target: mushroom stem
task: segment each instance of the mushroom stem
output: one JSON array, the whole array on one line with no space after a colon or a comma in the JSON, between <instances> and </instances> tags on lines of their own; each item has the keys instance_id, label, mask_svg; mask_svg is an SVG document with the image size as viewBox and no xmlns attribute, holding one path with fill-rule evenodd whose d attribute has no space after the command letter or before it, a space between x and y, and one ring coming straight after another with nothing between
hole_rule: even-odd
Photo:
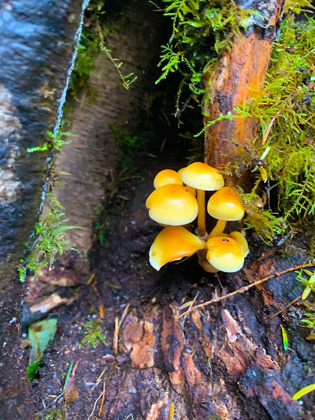
<instances>
[{"instance_id":1,"label":"mushroom stem","mask_svg":"<svg viewBox=\"0 0 315 420\"><path fill-rule=\"evenodd\" d=\"M207 240L211 238L220 236L223 232L226 226L226 221L224 220L218 220L215 227L213 229L210 233L207 238Z\"/></svg>"},{"instance_id":2,"label":"mushroom stem","mask_svg":"<svg viewBox=\"0 0 315 420\"><path fill-rule=\"evenodd\" d=\"M205 226L205 214L206 210L205 205L205 191L203 190L197 189L197 193L198 211L198 222L197 229L198 235L200 238L204 238L206 233Z\"/></svg>"}]
</instances>

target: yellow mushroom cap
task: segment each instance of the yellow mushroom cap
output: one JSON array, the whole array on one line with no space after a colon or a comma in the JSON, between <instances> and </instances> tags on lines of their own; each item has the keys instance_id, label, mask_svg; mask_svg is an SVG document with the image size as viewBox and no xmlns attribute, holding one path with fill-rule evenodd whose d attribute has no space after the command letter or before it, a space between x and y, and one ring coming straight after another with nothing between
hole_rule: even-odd
<instances>
[{"instance_id":1,"label":"yellow mushroom cap","mask_svg":"<svg viewBox=\"0 0 315 420\"><path fill-rule=\"evenodd\" d=\"M150 250L150 263L156 270L160 270L160 268L169 262L181 259L181 258L190 256L204 247L202 241L196 236L181 226L169 226L165 228L158 234L153 243Z\"/></svg>"},{"instance_id":2,"label":"yellow mushroom cap","mask_svg":"<svg viewBox=\"0 0 315 420\"><path fill-rule=\"evenodd\" d=\"M208 202L207 209L209 214L213 217L220 220L232 221L236 221L242 219L244 215L245 210L236 193L232 188L228 187L223 187L212 195Z\"/></svg>"},{"instance_id":3,"label":"yellow mushroom cap","mask_svg":"<svg viewBox=\"0 0 315 420\"><path fill-rule=\"evenodd\" d=\"M174 226L178 226L190 223L198 216L198 204L196 199L190 191L185 186L174 184L168 184L156 189L147 199L146 206L149 210L149 216L158 223Z\"/></svg>"},{"instance_id":4,"label":"yellow mushroom cap","mask_svg":"<svg viewBox=\"0 0 315 420\"><path fill-rule=\"evenodd\" d=\"M179 174L180 178L183 172L186 168L187 167L185 167L181 168L178 172L178 176Z\"/></svg>"},{"instance_id":5,"label":"yellow mushroom cap","mask_svg":"<svg viewBox=\"0 0 315 420\"><path fill-rule=\"evenodd\" d=\"M229 235L237 244L242 251L245 258L248 255L249 251L248 244L245 238L241 233L237 231L234 231L229 234Z\"/></svg>"},{"instance_id":6,"label":"yellow mushroom cap","mask_svg":"<svg viewBox=\"0 0 315 420\"><path fill-rule=\"evenodd\" d=\"M154 188L158 188L165 185L170 184L174 184L183 185L183 183L181 180L179 173L173 170L169 169L165 169L165 170L160 171L156 176L154 180Z\"/></svg>"},{"instance_id":7,"label":"yellow mushroom cap","mask_svg":"<svg viewBox=\"0 0 315 420\"><path fill-rule=\"evenodd\" d=\"M197 189L208 191L214 191L219 189L224 186L224 180L222 176L218 170L204 163L200 162L195 162L190 165L183 170L181 174L181 179L185 184Z\"/></svg>"},{"instance_id":8,"label":"yellow mushroom cap","mask_svg":"<svg viewBox=\"0 0 315 420\"><path fill-rule=\"evenodd\" d=\"M212 266L221 271L229 273L235 272L240 270L244 263L244 256L242 251L235 241L228 237L216 237L208 240L207 245L209 249L206 257L208 261Z\"/></svg>"},{"instance_id":9,"label":"yellow mushroom cap","mask_svg":"<svg viewBox=\"0 0 315 420\"><path fill-rule=\"evenodd\" d=\"M188 185L186 185L187 189L195 196L196 196L196 189ZM178 171L178 175L181 177L182 172L187 168L185 167L183 168L182 168Z\"/></svg>"}]
</instances>

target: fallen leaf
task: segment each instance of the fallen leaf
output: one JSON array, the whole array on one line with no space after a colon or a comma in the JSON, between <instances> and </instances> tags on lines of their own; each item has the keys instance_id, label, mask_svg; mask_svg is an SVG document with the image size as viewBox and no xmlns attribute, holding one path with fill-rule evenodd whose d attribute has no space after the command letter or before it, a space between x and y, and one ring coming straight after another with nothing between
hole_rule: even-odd
<instances>
[{"instance_id":1,"label":"fallen leaf","mask_svg":"<svg viewBox=\"0 0 315 420\"><path fill-rule=\"evenodd\" d=\"M74 377L70 377L67 382L64 392L64 398L67 404L73 403L78 397L77 383Z\"/></svg>"},{"instance_id":2,"label":"fallen leaf","mask_svg":"<svg viewBox=\"0 0 315 420\"><path fill-rule=\"evenodd\" d=\"M32 347L30 353L29 364L31 365L40 360L44 351L48 345L51 340L53 340L57 327L57 318L51 318L47 320L40 321L31 325L28 330L28 339Z\"/></svg>"},{"instance_id":3,"label":"fallen leaf","mask_svg":"<svg viewBox=\"0 0 315 420\"><path fill-rule=\"evenodd\" d=\"M77 383L75 379L75 375L76 371L79 361L77 361L74 366L72 370L72 367L73 363L70 364L70 369L68 373L68 376L70 372L70 376L67 377L66 382L64 389L64 398L67 404L73 403L78 397Z\"/></svg>"}]
</instances>

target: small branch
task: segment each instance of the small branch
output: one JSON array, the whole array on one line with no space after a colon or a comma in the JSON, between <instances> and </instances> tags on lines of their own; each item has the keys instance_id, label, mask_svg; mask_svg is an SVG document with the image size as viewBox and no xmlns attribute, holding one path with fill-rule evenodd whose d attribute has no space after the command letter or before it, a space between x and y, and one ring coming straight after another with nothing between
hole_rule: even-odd
<instances>
[{"instance_id":1,"label":"small branch","mask_svg":"<svg viewBox=\"0 0 315 420\"><path fill-rule=\"evenodd\" d=\"M98 415L100 417L102 413L105 399L105 379L103 382L103 387L102 396L101 403Z\"/></svg>"},{"instance_id":2,"label":"small branch","mask_svg":"<svg viewBox=\"0 0 315 420\"><path fill-rule=\"evenodd\" d=\"M245 286L233 292L215 299L205 302L194 307L183 313L177 317L177 320L185 316L199 308L201 308L220 301L224 299L228 298L247 291L251 288L267 281L273 278L281 276L289 272L290 272L301 269L302 268L310 267L314 267L315 266L315 262L311 263L309 263L292 267L280 272L276 272L273 274L255 282L247 286Z\"/></svg>"},{"instance_id":3,"label":"small branch","mask_svg":"<svg viewBox=\"0 0 315 420\"><path fill-rule=\"evenodd\" d=\"M299 296L293 300L286 306L276 313L270 317L270 320L272 320L277 316L283 312L295 303L300 299L302 295Z\"/></svg>"},{"instance_id":4,"label":"small branch","mask_svg":"<svg viewBox=\"0 0 315 420\"><path fill-rule=\"evenodd\" d=\"M276 114L271 120L267 129L265 133L262 141L262 145L265 145L266 142L270 133L272 127L275 121L279 114L280 110L276 113Z\"/></svg>"}]
</instances>

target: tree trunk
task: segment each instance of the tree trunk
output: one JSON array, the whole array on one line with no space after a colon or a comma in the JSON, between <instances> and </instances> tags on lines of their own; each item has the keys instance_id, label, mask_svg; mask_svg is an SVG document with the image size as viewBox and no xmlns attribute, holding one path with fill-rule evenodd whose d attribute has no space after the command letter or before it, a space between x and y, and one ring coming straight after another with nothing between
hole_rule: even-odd
<instances>
[{"instance_id":1,"label":"tree trunk","mask_svg":"<svg viewBox=\"0 0 315 420\"><path fill-rule=\"evenodd\" d=\"M0 11L1 45L0 49L1 59L0 94L1 115L0 138L1 143L0 200L0 230L1 234L0 247L0 273L3 288L10 280L23 251L23 244L29 237L38 216L42 193L47 174L46 153L28 153L27 148L42 146L47 140L47 130L53 130L56 123L58 103L65 85L67 73L74 50L74 39L82 6L80 0L67 0L60 3L43 0L36 2L26 0L17 2L3 1Z\"/></svg>"},{"instance_id":2,"label":"tree trunk","mask_svg":"<svg viewBox=\"0 0 315 420\"><path fill-rule=\"evenodd\" d=\"M253 95L258 95L263 86L272 51L272 42L276 37L278 26L278 21L281 16L283 0L251 2L248 8L253 9L263 15L265 19L263 28L261 18L253 17L254 23L247 31L240 36L235 36L230 51L226 51L218 61L215 69L211 76L208 86L209 101L205 104L205 124L216 119L221 115L231 114L236 115L235 108L249 102ZM236 149L255 139L258 121L254 118L238 118L236 119L224 119L208 127L205 132L205 162L217 168L221 168L225 164L235 162L238 154ZM241 7L243 1L237 2Z\"/></svg>"},{"instance_id":3,"label":"tree trunk","mask_svg":"<svg viewBox=\"0 0 315 420\"><path fill-rule=\"evenodd\" d=\"M2 355L8 360L2 367L2 396L11 414L2 413L1 418L18 418L18 412L23 392L27 393L26 379L13 385L8 382L10 375L19 370L17 364L19 347L12 348L12 338L16 339L16 330L14 326L21 300L22 286L16 281L12 282L19 260L23 256L24 242L27 242L37 220L48 170L45 152L29 154L26 149L43 145L47 140L47 130L53 130L56 123L59 101L66 83L67 74L74 51L74 37L78 27L82 4L80 0L51 1L47 0L21 0L17 1L3 0L0 5L0 51L1 63L0 86L0 254L0 273L1 343ZM7 402L6 398L10 398L10 409Z\"/></svg>"}]
</instances>

